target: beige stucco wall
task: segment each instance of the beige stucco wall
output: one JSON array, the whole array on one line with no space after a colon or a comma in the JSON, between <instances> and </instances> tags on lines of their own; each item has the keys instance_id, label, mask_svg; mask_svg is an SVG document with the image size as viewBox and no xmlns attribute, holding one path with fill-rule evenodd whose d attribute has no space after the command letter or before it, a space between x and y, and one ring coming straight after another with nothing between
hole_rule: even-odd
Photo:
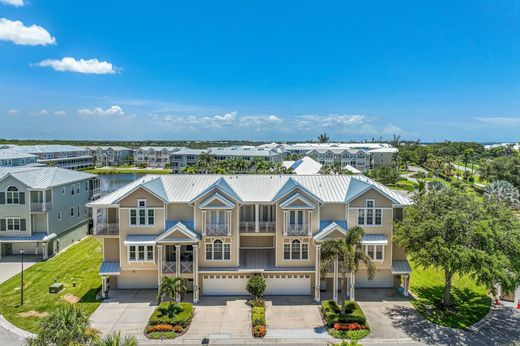
<instances>
[{"instance_id":1,"label":"beige stucco wall","mask_svg":"<svg viewBox=\"0 0 520 346\"><path fill-rule=\"evenodd\" d=\"M370 189L349 203L351 208L354 207L365 207L366 200L369 199L374 199L375 201L375 206L378 207L387 207L391 208L392 206L392 202L386 197L377 191L373 189Z\"/></svg>"},{"instance_id":2,"label":"beige stucco wall","mask_svg":"<svg viewBox=\"0 0 520 346\"><path fill-rule=\"evenodd\" d=\"M103 248L103 253L104 255L103 260L106 261L119 261L119 239L117 238L106 238L104 239Z\"/></svg>"},{"instance_id":3,"label":"beige stucco wall","mask_svg":"<svg viewBox=\"0 0 520 346\"><path fill-rule=\"evenodd\" d=\"M346 208L344 203L329 203L320 207L320 216L321 220L345 220L346 218Z\"/></svg>"},{"instance_id":4,"label":"beige stucco wall","mask_svg":"<svg viewBox=\"0 0 520 346\"><path fill-rule=\"evenodd\" d=\"M137 207L137 199L147 199L147 207L163 207L164 205L163 201L158 198L154 195L150 193L142 188L140 188L135 191L124 198L120 202L120 207Z\"/></svg>"},{"instance_id":5,"label":"beige stucco wall","mask_svg":"<svg viewBox=\"0 0 520 346\"><path fill-rule=\"evenodd\" d=\"M274 236L261 236L251 235L249 236L245 235L240 237L240 247L243 248L255 248L255 247L259 248L274 247Z\"/></svg>"},{"instance_id":6,"label":"beige stucco wall","mask_svg":"<svg viewBox=\"0 0 520 346\"><path fill-rule=\"evenodd\" d=\"M184 221L193 220L194 218L194 214L193 207L187 203L169 203L167 209L168 207L167 218L169 220L177 220Z\"/></svg>"}]
</instances>

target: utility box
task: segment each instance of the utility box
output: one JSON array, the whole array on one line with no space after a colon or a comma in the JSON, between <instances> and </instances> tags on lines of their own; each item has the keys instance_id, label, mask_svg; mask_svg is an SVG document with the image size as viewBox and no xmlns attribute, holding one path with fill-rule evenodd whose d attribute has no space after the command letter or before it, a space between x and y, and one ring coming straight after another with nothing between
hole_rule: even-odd
<instances>
[{"instance_id":1,"label":"utility box","mask_svg":"<svg viewBox=\"0 0 520 346\"><path fill-rule=\"evenodd\" d=\"M61 283L55 283L49 286L49 293L53 294L58 293L63 289L63 284Z\"/></svg>"}]
</instances>

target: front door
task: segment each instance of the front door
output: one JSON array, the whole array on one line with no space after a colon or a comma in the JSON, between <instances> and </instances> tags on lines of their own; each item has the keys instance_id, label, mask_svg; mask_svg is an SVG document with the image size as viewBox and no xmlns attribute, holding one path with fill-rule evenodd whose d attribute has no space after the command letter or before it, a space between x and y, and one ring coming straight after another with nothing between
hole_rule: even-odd
<instances>
[{"instance_id":1,"label":"front door","mask_svg":"<svg viewBox=\"0 0 520 346\"><path fill-rule=\"evenodd\" d=\"M3 249L2 253L6 255L12 255L12 244L10 243L4 243L6 244L1 244L3 245Z\"/></svg>"}]
</instances>

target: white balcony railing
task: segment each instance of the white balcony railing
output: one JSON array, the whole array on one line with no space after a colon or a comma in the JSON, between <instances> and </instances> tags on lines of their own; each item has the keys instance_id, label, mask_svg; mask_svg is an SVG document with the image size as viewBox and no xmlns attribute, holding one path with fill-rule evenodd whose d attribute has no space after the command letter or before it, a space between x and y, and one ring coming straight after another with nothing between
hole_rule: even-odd
<instances>
[{"instance_id":1,"label":"white balcony railing","mask_svg":"<svg viewBox=\"0 0 520 346\"><path fill-rule=\"evenodd\" d=\"M285 235L288 236L299 236L308 235L309 226L306 224L287 224L285 228Z\"/></svg>"},{"instance_id":2,"label":"white balcony railing","mask_svg":"<svg viewBox=\"0 0 520 346\"><path fill-rule=\"evenodd\" d=\"M276 227L276 223L273 221L259 221L258 224L258 230L257 227L257 223L254 221L241 221L239 225L240 227L240 232L243 233L253 233L257 232L264 233L270 233L275 232Z\"/></svg>"},{"instance_id":3,"label":"white balcony railing","mask_svg":"<svg viewBox=\"0 0 520 346\"><path fill-rule=\"evenodd\" d=\"M48 211L52 209L52 204L49 200L48 202L31 202L30 209L31 207L31 212L44 212Z\"/></svg>"},{"instance_id":4,"label":"white balcony railing","mask_svg":"<svg viewBox=\"0 0 520 346\"><path fill-rule=\"evenodd\" d=\"M181 261L181 273L192 273L193 271L193 262L191 261Z\"/></svg>"},{"instance_id":5,"label":"white balcony railing","mask_svg":"<svg viewBox=\"0 0 520 346\"><path fill-rule=\"evenodd\" d=\"M206 224L206 235L211 236L219 236L228 235L229 233L229 226L226 224Z\"/></svg>"},{"instance_id":6,"label":"white balcony railing","mask_svg":"<svg viewBox=\"0 0 520 346\"><path fill-rule=\"evenodd\" d=\"M163 264L163 273L174 274L176 273L176 262L174 261L164 261ZM192 273L193 271L193 262L191 261L181 261L180 263L180 267L181 273Z\"/></svg>"},{"instance_id":7,"label":"white balcony railing","mask_svg":"<svg viewBox=\"0 0 520 346\"><path fill-rule=\"evenodd\" d=\"M98 222L95 229L94 230L94 235L118 235L119 233L119 225L118 223L114 223Z\"/></svg>"},{"instance_id":8,"label":"white balcony railing","mask_svg":"<svg viewBox=\"0 0 520 346\"><path fill-rule=\"evenodd\" d=\"M174 261L164 261L163 264L163 273L176 273L176 262Z\"/></svg>"}]
</instances>

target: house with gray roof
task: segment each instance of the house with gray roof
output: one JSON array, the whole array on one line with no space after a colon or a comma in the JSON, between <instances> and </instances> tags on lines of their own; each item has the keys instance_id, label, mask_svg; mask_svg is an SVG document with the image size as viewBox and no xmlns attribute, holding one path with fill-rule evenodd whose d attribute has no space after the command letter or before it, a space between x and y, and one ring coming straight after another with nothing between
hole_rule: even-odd
<instances>
[{"instance_id":1,"label":"house with gray roof","mask_svg":"<svg viewBox=\"0 0 520 346\"><path fill-rule=\"evenodd\" d=\"M65 168L70 169L78 169L92 167L93 165L93 159L84 148L82 148L70 145L53 144L51 145L29 145L25 146L11 145L6 145L0 146L0 149L7 148L22 153L36 155L37 157L37 162L48 166Z\"/></svg>"},{"instance_id":2,"label":"house with gray roof","mask_svg":"<svg viewBox=\"0 0 520 346\"><path fill-rule=\"evenodd\" d=\"M56 167L0 167L0 256L19 254L22 249L28 254L35 254L42 255L44 259L57 253L62 249L81 239L88 233L89 215L85 204L99 197L99 181L95 175Z\"/></svg>"},{"instance_id":3,"label":"house with gray roof","mask_svg":"<svg viewBox=\"0 0 520 346\"><path fill-rule=\"evenodd\" d=\"M37 156L32 154L25 153L10 149L0 149L0 167L7 167L22 166L36 164Z\"/></svg>"},{"instance_id":4,"label":"house with gray roof","mask_svg":"<svg viewBox=\"0 0 520 346\"><path fill-rule=\"evenodd\" d=\"M350 298L355 300L355 288L400 288L407 295L411 269L403 249L393 242L393 223L403 218L405 208L413 202L409 198L362 175L205 175L170 175L147 175L87 205L94 216L94 236L104 241L103 260L99 270L102 286L102 293L105 297L109 288L126 289L156 289L163 277L184 277L192 294L194 302L198 302L200 296L225 296L248 295L246 288L248 278L255 274L263 275L266 282L266 295L308 295L318 302L324 290L337 301L340 269L337 262L321 276L320 252L323 241L344 237L354 225L364 228L363 249L376 265L376 277L371 281L365 267L346 278Z\"/></svg>"},{"instance_id":5,"label":"house with gray roof","mask_svg":"<svg viewBox=\"0 0 520 346\"><path fill-rule=\"evenodd\" d=\"M116 166L127 165L134 162L134 150L132 149L120 146L86 146L87 155L93 156L94 164L97 166Z\"/></svg>"}]
</instances>

